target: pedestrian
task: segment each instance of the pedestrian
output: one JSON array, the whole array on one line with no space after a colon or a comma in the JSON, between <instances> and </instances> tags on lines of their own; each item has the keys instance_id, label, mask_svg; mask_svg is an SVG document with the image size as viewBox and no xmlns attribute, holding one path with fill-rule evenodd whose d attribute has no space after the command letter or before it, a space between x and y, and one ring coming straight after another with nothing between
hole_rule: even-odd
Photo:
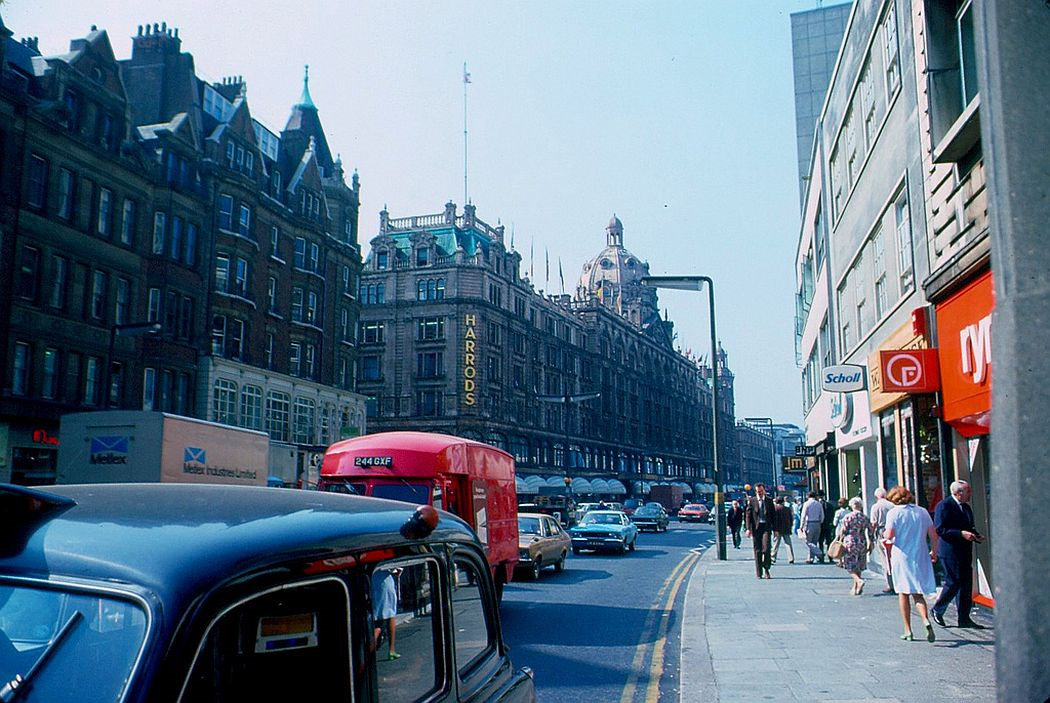
<instances>
[{"instance_id":1,"label":"pedestrian","mask_svg":"<svg viewBox=\"0 0 1050 703\"><path fill-rule=\"evenodd\" d=\"M854 497L848 502L849 514L843 517L840 522L837 534L842 541L845 548L841 563L842 567L851 575L853 580L852 591L853 595L861 595L864 587L862 572L867 566L867 557L875 547L874 534L869 518L863 512L863 501L858 497Z\"/></svg>"},{"instance_id":2,"label":"pedestrian","mask_svg":"<svg viewBox=\"0 0 1050 703\"><path fill-rule=\"evenodd\" d=\"M826 499L826 496L823 490L818 490L818 499L820 500L823 511L823 519L820 532L820 543L822 553L826 553L827 548L833 540L835 534L834 519L836 506Z\"/></svg>"},{"instance_id":3,"label":"pedestrian","mask_svg":"<svg viewBox=\"0 0 1050 703\"><path fill-rule=\"evenodd\" d=\"M873 492L876 502L871 510L870 517L875 536L875 545L882 545L887 513L894 507L893 503L886 499L887 492L885 488L880 486ZM892 593L894 589L888 554L885 549L879 547L876 552L880 564L882 568L886 585L882 588L882 593Z\"/></svg>"},{"instance_id":4,"label":"pedestrian","mask_svg":"<svg viewBox=\"0 0 1050 703\"><path fill-rule=\"evenodd\" d=\"M836 535L840 535L840 526L842 521L850 511L849 504L849 499L842 497L837 500L837 508L833 516L833 530Z\"/></svg>"},{"instance_id":5,"label":"pedestrian","mask_svg":"<svg viewBox=\"0 0 1050 703\"><path fill-rule=\"evenodd\" d=\"M805 563L812 564L816 559L823 563L824 555L820 540L820 536L824 515L823 508L816 491L809 491L807 499L800 511L800 526L810 554Z\"/></svg>"},{"instance_id":6,"label":"pedestrian","mask_svg":"<svg viewBox=\"0 0 1050 703\"><path fill-rule=\"evenodd\" d=\"M755 483L755 496L748 499L748 503L745 509L745 521L746 533L753 541L756 574L757 578L771 579L770 569L771 551L771 540L776 509L773 499L765 491L765 485L761 483Z\"/></svg>"},{"instance_id":7,"label":"pedestrian","mask_svg":"<svg viewBox=\"0 0 1050 703\"><path fill-rule=\"evenodd\" d=\"M800 518L802 503L801 499L796 498L791 501L791 505L793 514L793 521L792 530L793 534L799 534L801 527L800 522Z\"/></svg>"},{"instance_id":8,"label":"pedestrian","mask_svg":"<svg viewBox=\"0 0 1050 703\"><path fill-rule=\"evenodd\" d=\"M376 569L372 576L372 599L373 615L375 626L375 639L377 652L382 640L383 626L386 626L389 644L388 660L395 660L401 657L396 651L395 643L396 631L397 593L396 577L400 574L401 569Z\"/></svg>"},{"instance_id":9,"label":"pedestrian","mask_svg":"<svg viewBox=\"0 0 1050 703\"><path fill-rule=\"evenodd\" d=\"M740 532L744 517L744 511L738 500L734 499L732 505L727 513L727 523L731 531L735 550L740 548L741 538Z\"/></svg>"},{"instance_id":10,"label":"pedestrian","mask_svg":"<svg viewBox=\"0 0 1050 703\"><path fill-rule=\"evenodd\" d=\"M890 490L887 498L897 506L890 510L886 518L885 538L892 544L890 557L895 588L898 594L900 611L905 629L901 639L909 641L913 640L911 625L911 601L923 621L928 641L933 642L936 638L929 617L925 594L933 592L936 588L932 564L936 559L938 535L928 511L915 505L913 493L902 485ZM927 539L933 548L928 548Z\"/></svg>"},{"instance_id":11,"label":"pedestrian","mask_svg":"<svg viewBox=\"0 0 1050 703\"><path fill-rule=\"evenodd\" d=\"M935 510L934 525L940 540L937 553L945 574L939 598L932 607L932 618L939 626L946 627L943 615L954 598L956 602L959 628L985 629L971 619L970 612L973 605L973 544L983 542L983 536L975 529L972 510L969 504L972 489L966 481L954 481L950 486L951 495L938 503Z\"/></svg>"},{"instance_id":12,"label":"pedestrian","mask_svg":"<svg viewBox=\"0 0 1050 703\"><path fill-rule=\"evenodd\" d=\"M791 537L794 527L797 521L790 503L785 501L781 496L775 499L776 506L774 518L774 543L772 551L772 562L776 563L779 550L782 541L786 544L789 554L789 563L794 564L794 555Z\"/></svg>"}]
</instances>

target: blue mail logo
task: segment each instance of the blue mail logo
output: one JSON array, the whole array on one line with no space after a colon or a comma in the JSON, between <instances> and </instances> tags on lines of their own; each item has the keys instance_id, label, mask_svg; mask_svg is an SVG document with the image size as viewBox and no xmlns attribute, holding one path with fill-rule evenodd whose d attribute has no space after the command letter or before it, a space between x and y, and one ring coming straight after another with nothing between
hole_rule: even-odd
<instances>
[{"instance_id":1,"label":"blue mail logo","mask_svg":"<svg viewBox=\"0 0 1050 703\"><path fill-rule=\"evenodd\" d=\"M206 464L206 452L204 448L184 447L184 463L193 463Z\"/></svg>"},{"instance_id":2,"label":"blue mail logo","mask_svg":"<svg viewBox=\"0 0 1050 703\"><path fill-rule=\"evenodd\" d=\"M106 452L129 453L129 437L125 436L98 436L91 438L91 453L96 454Z\"/></svg>"}]
</instances>

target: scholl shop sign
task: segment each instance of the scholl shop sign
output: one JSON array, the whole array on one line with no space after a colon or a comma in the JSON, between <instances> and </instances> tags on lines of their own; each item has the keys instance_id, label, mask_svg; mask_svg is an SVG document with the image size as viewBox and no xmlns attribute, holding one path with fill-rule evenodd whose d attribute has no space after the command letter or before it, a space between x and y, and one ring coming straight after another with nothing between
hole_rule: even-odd
<instances>
[{"instance_id":1,"label":"scholl shop sign","mask_svg":"<svg viewBox=\"0 0 1050 703\"><path fill-rule=\"evenodd\" d=\"M866 367L859 365L848 364L824 367L822 378L822 389L828 391L847 393L866 389Z\"/></svg>"}]
</instances>

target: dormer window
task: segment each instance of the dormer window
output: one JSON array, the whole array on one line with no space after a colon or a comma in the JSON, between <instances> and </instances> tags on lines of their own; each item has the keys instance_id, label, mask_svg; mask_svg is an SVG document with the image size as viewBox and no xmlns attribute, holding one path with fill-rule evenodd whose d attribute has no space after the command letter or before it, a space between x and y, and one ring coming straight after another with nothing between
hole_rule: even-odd
<instances>
[{"instance_id":1,"label":"dormer window","mask_svg":"<svg viewBox=\"0 0 1050 703\"><path fill-rule=\"evenodd\" d=\"M376 270L388 270L388 253L384 251L376 252L375 266Z\"/></svg>"},{"instance_id":2,"label":"dormer window","mask_svg":"<svg viewBox=\"0 0 1050 703\"><path fill-rule=\"evenodd\" d=\"M416 265L421 267L429 265L429 250L425 247L421 247L416 250Z\"/></svg>"}]
</instances>

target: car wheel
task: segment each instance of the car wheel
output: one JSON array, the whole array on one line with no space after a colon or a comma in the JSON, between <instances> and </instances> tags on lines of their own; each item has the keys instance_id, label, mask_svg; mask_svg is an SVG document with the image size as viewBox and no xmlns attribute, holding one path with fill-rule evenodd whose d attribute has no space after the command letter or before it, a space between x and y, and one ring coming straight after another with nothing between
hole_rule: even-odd
<instances>
[{"instance_id":1,"label":"car wheel","mask_svg":"<svg viewBox=\"0 0 1050 703\"><path fill-rule=\"evenodd\" d=\"M559 560L555 562L554 566L555 572L559 573L563 572L565 568L565 563L567 556L567 552L563 552L561 555Z\"/></svg>"},{"instance_id":2,"label":"car wheel","mask_svg":"<svg viewBox=\"0 0 1050 703\"><path fill-rule=\"evenodd\" d=\"M636 537L635 539L631 541L627 547L628 550L632 552L635 551L636 545Z\"/></svg>"},{"instance_id":3,"label":"car wheel","mask_svg":"<svg viewBox=\"0 0 1050 703\"><path fill-rule=\"evenodd\" d=\"M541 557L537 556L533 563L530 575L532 580L536 580L540 578L540 576L543 566Z\"/></svg>"}]
</instances>

